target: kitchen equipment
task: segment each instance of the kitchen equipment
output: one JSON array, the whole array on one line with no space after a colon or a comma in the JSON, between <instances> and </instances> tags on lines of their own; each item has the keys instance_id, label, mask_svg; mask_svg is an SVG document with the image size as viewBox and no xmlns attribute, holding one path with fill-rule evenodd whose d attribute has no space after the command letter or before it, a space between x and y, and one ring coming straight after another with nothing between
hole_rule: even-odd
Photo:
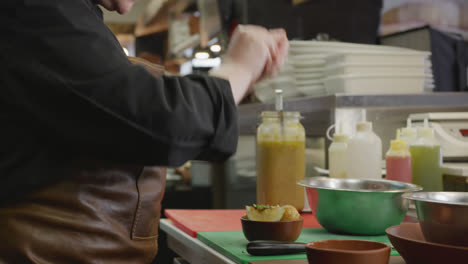
<instances>
[{"instance_id":1,"label":"kitchen equipment","mask_svg":"<svg viewBox=\"0 0 468 264\"><path fill-rule=\"evenodd\" d=\"M414 201L418 217L422 231L426 240L431 242L443 244L468 247L468 193L462 192L419 192L421 193L404 194L404 198Z\"/></svg>"},{"instance_id":2,"label":"kitchen equipment","mask_svg":"<svg viewBox=\"0 0 468 264\"><path fill-rule=\"evenodd\" d=\"M361 240L327 240L321 241L311 242L307 244L306 249L308 260L310 264L318 263L337 264L345 263L350 264L387 264L389 260L391 248L386 244L378 242Z\"/></svg>"},{"instance_id":3,"label":"kitchen equipment","mask_svg":"<svg viewBox=\"0 0 468 264\"><path fill-rule=\"evenodd\" d=\"M400 140L400 130L397 130L397 138L391 141L391 145L389 149L386 154L386 179L400 181L410 183L412 182L412 176L411 155L407 146L406 141Z\"/></svg>"},{"instance_id":4,"label":"kitchen equipment","mask_svg":"<svg viewBox=\"0 0 468 264\"><path fill-rule=\"evenodd\" d=\"M322 96L326 95L326 92L325 88L323 84L319 84L321 85L312 85L296 86L296 89L301 93L304 95L309 96Z\"/></svg>"},{"instance_id":5,"label":"kitchen equipment","mask_svg":"<svg viewBox=\"0 0 468 264\"><path fill-rule=\"evenodd\" d=\"M309 190L317 189L318 195L318 202L313 200L308 196L312 208L316 207L316 217L320 224L327 230L334 233L342 233L360 235L377 235L385 233L385 229L390 226L399 224L404 219L408 206L408 202L401 197L403 193L418 191L422 189L421 187L413 184L384 180L354 179L344 179L320 177L311 177L297 183L304 186L309 194Z\"/></svg>"},{"instance_id":6,"label":"kitchen equipment","mask_svg":"<svg viewBox=\"0 0 468 264\"><path fill-rule=\"evenodd\" d=\"M430 126L434 129L435 136L441 146L443 160L442 169L444 191L468 191L468 112L435 112L431 113L409 114L412 119L415 126L423 126L423 121L427 118Z\"/></svg>"},{"instance_id":7,"label":"kitchen equipment","mask_svg":"<svg viewBox=\"0 0 468 264\"><path fill-rule=\"evenodd\" d=\"M468 192L468 163L459 163L461 162L455 163L445 162L442 166L442 172L444 187L444 191L457 191Z\"/></svg>"},{"instance_id":8,"label":"kitchen equipment","mask_svg":"<svg viewBox=\"0 0 468 264\"><path fill-rule=\"evenodd\" d=\"M248 243L246 248L248 253L251 255L256 256L284 255L288 254L305 253L306 251L306 243L289 242L271 241L266 240L264 241L258 240L260 241L253 241Z\"/></svg>"},{"instance_id":9,"label":"kitchen equipment","mask_svg":"<svg viewBox=\"0 0 468 264\"><path fill-rule=\"evenodd\" d=\"M277 111L270 111L262 112L262 122L257 130L257 149L256 153L257 181L257 204L264 205L293 205L296 209L300 211L304 208L305 194L304 188L296 185L297 180L304 179L305 173L305 131L300 122L301 117L299 112L291 112L283 111L282 104L282 100L278 100L277 107Z\"/></svg>"},{"instance_id":10,"label":"kitchen equipment","mask_svg":"<svg viewBox=\"0 0 468 264\"><path fill-rule=\"evenodd\" d=\"M418 127L417 130L418 137L416 141L412 143L410 147L412 171L412 182L422 186L425 191L442 191L443 187L441 166L442 164L442 159L440 145L434 135L434 130L428 126L428 120L425 118L424 127Z\"/></svg>"},{"instance_id":11,"label":"kitchen equipment","mask_svg":"<svg viewBox=\"0 0 468 264\"><path fill-rule=\"evenodd\" d=\"M342 64L330 65L325 68L325 75L329 76L334 75L340 75L351 74L358 75L363 73L376 75L383 74L402 75L400 74L420 75L426 73L425 68L418 64L413 65L403 64L400 65L396 64L386 64L382 63L376 64L367 64L363 63L351 64L346 64Z\"/></svg>"},{"instance_id":12,"label":"kitchen equipment","mask_svg":"<svg viewBox=\"0 0 468 264\"><path fill-rule=\"evenodd\" d=\"M326 60L327 65L346 64L357 64L361 63L370 64L379 64L383 62L386 64L409 65L425 65L425 59L431 54L427 52L411 51L354 51L351 53L346 53L344 52L328 56Z\"/></svg>"},{"instance_id":13,"label":"kitchen equipment","mask_svg":"<svg viewBox=\"0 0 468 264\"><path fill-rule=\"evenodd\" d=\"M330 177L335 178L347 178L347 147L348 135L342 133L341 126L339 122L335 127L336 132L333 136L333 141L328 149L329 159L329 169Z\"/></svg>"},{"instance_id":14,"label":"kitchen equipment","mask_svg":"<svg viewBox=\"0 0 468 264\"><path fill-rule=\"evenodd\" d=\"M420 127L424 125L424 120L428 118L429 126L433 128L436 139L440 142L444 162L445 161L468 161L468 112L435 112L431 113L409 114L409 116L413 121L413 125Z\"/></svg>"},{"instance_id":15,"label":"kitchen equipment","mask_svg":"<svg viewBox=\"0 0 468 264\"><path fill-rule=\"evenodd\" d=\"M411 118L407 118L407 126L400 129L400 136L402 140L406 141L408 146L411 146L417 139L417 128L412 126L412 122Z\"/></svg>"},{"instance_id":16,"label":"kitchen equipment","mask_svg":"<svg viewBox=\"0 0 468 264\"><path fill-rule=\"evenodd\" d=\"M416 75L404 74L395 75L386 73L387 74L349 74L328 76L323 80L328 94L344 93L349 94L399 94L422 93L424 88L424 84L425 74L420 74Z\"/></svg>"},{"instance_id":17,"label":"kitchen equipment","mask_svg":"<svg viewBox=\"0 0 468 264\"><path fill-rule=\"evenodd\" d=\"M387 264L391 250L390 246L384 243L364 240L346 239L332 239L312 242L308 243L286 242L270 241L253 241L248 243L246 249L249 254L255 256L262 256L281 255L301 253L306 252L312 263L371 263L383 263Z\"/></svg>"},{"instance_id":18,"label":"kitchen equipment","mask_svg":"<svg viewBox=\"0 0 468 264\"><path fill-rule=\"evenodd\" d=\"M460 247L440 244L428 242L423 235L419 223L408 223L390 227L386 231L387 235L395 249L398 251L405 260L407 264L438 264L442 263L459 264L463 264L467 263L468 257L468 247Z\"/></svg>"},{"instance_id":19,"label":"kitchen equipment","mask_svg":"<svg viewBox=\"0 0 468 264\"><path fill-rule=\"evenodd\" d=\"M198 240L237 263L247 264L252 261L257 260L262 260L266 261L273 260L281 260L306 259L307 257L305 253L283 255L267 256L253 256L247 253L246 247L249 242L245 237L242 231L225 231L223 232L200 232L196 235ZM375 241L390 244L387 235L377 236L357 236L333 234L328 232L322 228L304 228L296 242L305 243L322 240L337 239L354 239ZM392 249L391 254L393 256L397 256L399 255L397 251Z\"/></svg>"},{"instance_id":20,"label":"kitchen equipment","mask_svg":"<svg viewBox=\"0 0 468 264\"><path fill-rule=\"evenodd\" d=\"M289 241L295 241L299 236L301 232L303 225L303 218L293 221L278 221L274 222L258 221L249 220L244 215L242 218L241 216L242 229L246 239L250 241L259 240Z\"/></svg>"},{"instance_id":21,"label":"kitchen equipment","mask_svg":"<svg viewBox=\"0 0 468 264\"><path fill-rule=\"evenodd\" d=\"M356 124L356 133L347 141L346 160L346 173L348 178L378 179L382 178L381 170L382 168L382 143L380 138L373 130L372 123L366 120L366 114L365 110L362 110L361 117L361 122Z\"/></svg>"}]
</instances>

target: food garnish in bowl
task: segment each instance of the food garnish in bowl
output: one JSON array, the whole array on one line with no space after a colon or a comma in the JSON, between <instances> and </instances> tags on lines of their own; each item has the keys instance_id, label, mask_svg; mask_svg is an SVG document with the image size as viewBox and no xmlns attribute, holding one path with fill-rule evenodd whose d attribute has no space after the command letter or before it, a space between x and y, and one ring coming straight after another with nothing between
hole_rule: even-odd
<instances>
[{"instance_id":1,"label":"food garnish in bowl","mask_svg":"<svg viewBox=\"0 0 468 264\"><path fill-rule=\"evenodd\" d=\"M266 205L258 205L254 204L253 206L246 206L246 216L248 220L269 222L286 221L292 221L300 219L300 214L294 206L290 205L279 206L279 205L274 206Z\"/></svg>"}]
</instances>

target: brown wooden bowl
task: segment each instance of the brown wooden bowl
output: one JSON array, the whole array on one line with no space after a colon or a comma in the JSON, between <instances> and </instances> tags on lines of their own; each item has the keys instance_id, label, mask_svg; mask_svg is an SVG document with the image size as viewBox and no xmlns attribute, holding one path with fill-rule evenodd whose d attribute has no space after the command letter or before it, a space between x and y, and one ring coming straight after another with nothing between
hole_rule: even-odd
<instances>
[{"instance_id":1,"label":"brown wooden bowl","mask_svg":"<svg viewBox=\"0 0 468 264\"><path fill-rule=\"evenodd\" d=\"M309 263L320 263L337 264L341 263L352 264L387 264L389 260L391 248L389 245L383 243L363 240L341 240L335 239L333 240L325 240L307 243L306 250L307 256Z\"/></svg>"},{"instance_id":2,"label":"brown wooden bowl","mask_svg":"<svg viewBox=\"0 0 468 264\"><path fill-rule=\"evenodd\" d=\"M303 224L303 220L302 216L299 220L291 221L287 221L269 222L248 220L244 215L241 219L243 233L247 240L251 241L258 240L290 241L294 241L298 238L301 233Z\"/></svg>"},{"instance_id":3,"label":"brown wooden bowl","mask_svg":"<svg viewBox=\"0 0 468 264\"><path fill-rule=\"evenodd\" d=\"M391 227L386 230L387 235L392 244L395 248L405 260L407 264L418 264L422 263L427 264L445 263L456 264L468 263L468 247L453 246L429 242L425 239L420 227L419 223L408 223Z\"/></svg>"}]
</instances>

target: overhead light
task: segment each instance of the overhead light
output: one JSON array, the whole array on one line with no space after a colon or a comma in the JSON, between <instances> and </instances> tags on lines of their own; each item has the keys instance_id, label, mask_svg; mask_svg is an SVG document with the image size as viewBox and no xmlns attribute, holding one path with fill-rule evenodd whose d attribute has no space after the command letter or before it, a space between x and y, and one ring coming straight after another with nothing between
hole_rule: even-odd
<instances>
[{"instance_id":1,"label":"overhead light","mask_svg":"<svg viewBox=\"0 0 468 264\"><path fill-rule=\"evenodd\" d=\"M128 55L129 57L129 52L127 48L123 47L123 50L127 57Z\"/></svg>"},{"instance_id":2,"label":"overhead light","mask_svg":"<svg viewBox=\"0 0 468 264\"><path fill-rule=\"evenodd\" d=\"M196 52L195 54L195 58L200 59L208 59L210 56L208 52Z\"/></svg>"},{"instance_id":3,"label":"overhead light","mask_svg":"<svg viewBox=\"0 0 468 264\"><path fill-rule=\"evenodd\" d=\"M210 45L210 50L213 52L217 53L221 51L221 46L219 44L215 44L211 46Z\"/></svg>"}]
</instances>

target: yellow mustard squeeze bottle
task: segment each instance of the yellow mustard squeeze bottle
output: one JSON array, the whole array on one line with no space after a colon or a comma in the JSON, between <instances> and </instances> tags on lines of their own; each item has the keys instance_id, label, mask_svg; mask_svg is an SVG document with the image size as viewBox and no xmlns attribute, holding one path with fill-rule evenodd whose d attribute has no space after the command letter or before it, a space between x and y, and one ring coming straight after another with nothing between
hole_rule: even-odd
<instances>
[{"instance_id":1,"label":"yellow mustard squeeze bottle","mask_svg":"<svg viewBox=\"0 0 468 264\"><path fill-rule=\"evenodd\" d=\"M297 181L304 179L305 171L305 131L299 120L301 116L299 112L270 111L272 112L262 112L262 122L257 131L257 204L280 205L292 205L299 211L303 209L305 196L303 187L296 184Z\"/></svg>"}]
</instances>

